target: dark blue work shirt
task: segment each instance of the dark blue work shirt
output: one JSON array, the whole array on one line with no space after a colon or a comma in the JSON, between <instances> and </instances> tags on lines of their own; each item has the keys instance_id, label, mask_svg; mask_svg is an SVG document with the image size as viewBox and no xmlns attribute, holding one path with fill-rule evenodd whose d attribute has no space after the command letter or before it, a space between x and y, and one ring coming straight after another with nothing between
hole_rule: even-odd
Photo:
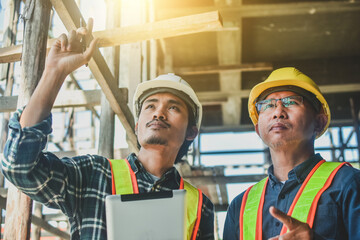
<instances>
[{"instance_id":1,"label":"dark blue work shirt","mask_svg":"<svg viewBox=\"0 0 360 240\"><path fill-rule=\"evenodd\" d=\"M340 240L353 239L360 240L360 170L344 165L337 173L330 187L321 195L316 212L313 228L314 234L314 239L332 239ZM269 180L265 195L265 199L263 211L263 239L267 239L279 235L283 224L273 217L271 215L268 210L270 206L274 206L284 212L288 212L294 198L299 189L309 173L312 169L322 158L318 153L305 162L297 166L288 173L288 180L284 183L279 182L273 174L273 165L269 169ZM225 223L223 240L239 240L239 221L240 209L244 192L243 192L232 201L229 207Z\"/></svg>"}]
</instances>

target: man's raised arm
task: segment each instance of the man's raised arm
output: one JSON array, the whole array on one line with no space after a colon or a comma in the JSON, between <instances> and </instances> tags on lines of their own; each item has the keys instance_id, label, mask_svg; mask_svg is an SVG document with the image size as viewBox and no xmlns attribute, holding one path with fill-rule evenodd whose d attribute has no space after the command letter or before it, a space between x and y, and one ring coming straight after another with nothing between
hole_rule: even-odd
<instances>
[{"instance_id":1,"label":"man's raised arm","mask_svg":"<svg viewBox=\"0 0 360 240\"><path fill-rule=\"evenodd\" d=\"M74 31L75 30L70 31L68 35L62 34L53 45L50 50L45 63L45 68L41 78L35 90L21 116L20 123L22 128L32 126L40 122L50 115L50 113L57 95L67 75L89 61L96 47L98 39L93 39L90 43L89 47L83 52L83 46L81 39L87 35L91 35L93 26L93 20L89 18L88 27L86 28L82 27Z\"/></svg>"}]
</instances>

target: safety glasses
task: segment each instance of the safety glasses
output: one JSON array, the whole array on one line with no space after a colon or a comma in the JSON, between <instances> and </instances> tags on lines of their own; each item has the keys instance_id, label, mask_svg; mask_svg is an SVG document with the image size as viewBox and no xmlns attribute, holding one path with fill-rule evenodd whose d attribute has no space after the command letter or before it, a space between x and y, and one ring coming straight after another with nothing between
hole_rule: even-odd
<instances>
[{"instance_id":1,"label":"safety glasses","mask_svg":"<svg viewBox=\"0 0 360 240\"><path fill-rule=\"evenodd\" d=\"M292 107L301 105L303 102L303 97L301 96L290 96L279 99L268 99L260 101L256 103L255 104L256 108L258 113L263 113L263 112L275 109L277 105L276 105L278 101L281 101L282 106L286 108L290 108Z\"/></svg>"}]
</instances>

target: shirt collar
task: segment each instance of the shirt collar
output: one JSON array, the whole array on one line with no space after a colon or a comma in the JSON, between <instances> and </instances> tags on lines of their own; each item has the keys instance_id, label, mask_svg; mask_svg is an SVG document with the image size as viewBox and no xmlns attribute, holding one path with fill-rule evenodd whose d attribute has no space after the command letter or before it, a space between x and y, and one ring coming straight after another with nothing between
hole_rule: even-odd
<instances>
[{"instance_id":1,"label":"shirt collar","mask_svg":"<svg viewBox=\"0 0 360 240\"><path fill-rule=\"evenodd\" d=\"M127 159L132 169L135 174L139 171L139 169L143 168L142 164L140 162L135 154L136 153L130 153L132 154L128 155Z\"/></svg>"},{"instance_id":2,"label":"shirt collar","mask_svg":"<svg viewBox=\"0 0 360 240\"><path fill-rule=\"evenodd\" d=\"M299 183L301 183L305 180L307 176L316 164L323 159L320 154L314 154L314 155L309 158L309 159L302 163L297 166L288 173L288 180L295 180ZM268 170L269 179L270 181L270 185L273 187L275 184L280 183L276 178L274 174L274 172L273 165L271 165Z\"/></svg>"},{"instance_id":3,"label":"shirt collar","mask_svg":"<svg viewBox=\"0 0 360 240\"><path fill-rule=\"evenodd\" d=\"M153 179L150 175L152 174L148 173L140 161L137 157L135 153L131 153L127 158L131 167L135 174L136 174L139 172L144 173L142 174L148 175L149 178ZM156 182L170 181L174 180L176 183L176 184L180 186L180 179L181 177L179 173L175 167L171 167L168 171L163 174L163 176Z\"/></svg>"}]
</instances>

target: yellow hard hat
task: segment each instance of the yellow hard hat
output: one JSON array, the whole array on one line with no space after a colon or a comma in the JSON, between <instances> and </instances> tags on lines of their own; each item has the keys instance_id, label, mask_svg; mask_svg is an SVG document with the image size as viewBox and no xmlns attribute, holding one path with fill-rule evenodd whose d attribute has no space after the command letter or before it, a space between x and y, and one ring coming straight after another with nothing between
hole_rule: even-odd
<instances>
[{"instance_id":1,"label":"yellow hard hat","mask_svg":"<svg viewBox=\"0 0 360 240\"><path fill-rule=\"evenodd\" d=\"M296 88L305 90L313 94L320 103L322 108L323 113L327 116L327 123L323 130L318 134L317 134L316 138L320 137L327 129L330 123L331 116L330 111L328 104L319 89L319 88L313 80L295 68L293 67L285 67L273 71L265 81L256 85L252 89L249 96L248 107L249 115L254 125L258 124L258 114L256 110L255 103L259 100L259 96L265 91L267 91L272 89L270 88L277 88L282 86L295 86ZM292 91L291 87L289 87L287 91ZM281 90L285 90L285 88L281 88ZM269 91L269 95L271 92Z\"/></svg>"},{"instance_id":2,"label":"yellow hard hat","mask_svg":"<svg viewBox=\"0 0 360 240\"><path fill-rule=\"evenodd\" d=\"M137 123L143 101L148 97L157 93L166 92L171 93L178 97L188 104L190 108L191 112L193 112L196 123L197 128L200 129L202 117L202 106L197 96L194 91L191 87L185 80L178 76L172 73L160 75L154 79L143 82L138 85L134 95L133 102L133 106L135 118L135 122Z\"/></svg>"}]
</instances>

